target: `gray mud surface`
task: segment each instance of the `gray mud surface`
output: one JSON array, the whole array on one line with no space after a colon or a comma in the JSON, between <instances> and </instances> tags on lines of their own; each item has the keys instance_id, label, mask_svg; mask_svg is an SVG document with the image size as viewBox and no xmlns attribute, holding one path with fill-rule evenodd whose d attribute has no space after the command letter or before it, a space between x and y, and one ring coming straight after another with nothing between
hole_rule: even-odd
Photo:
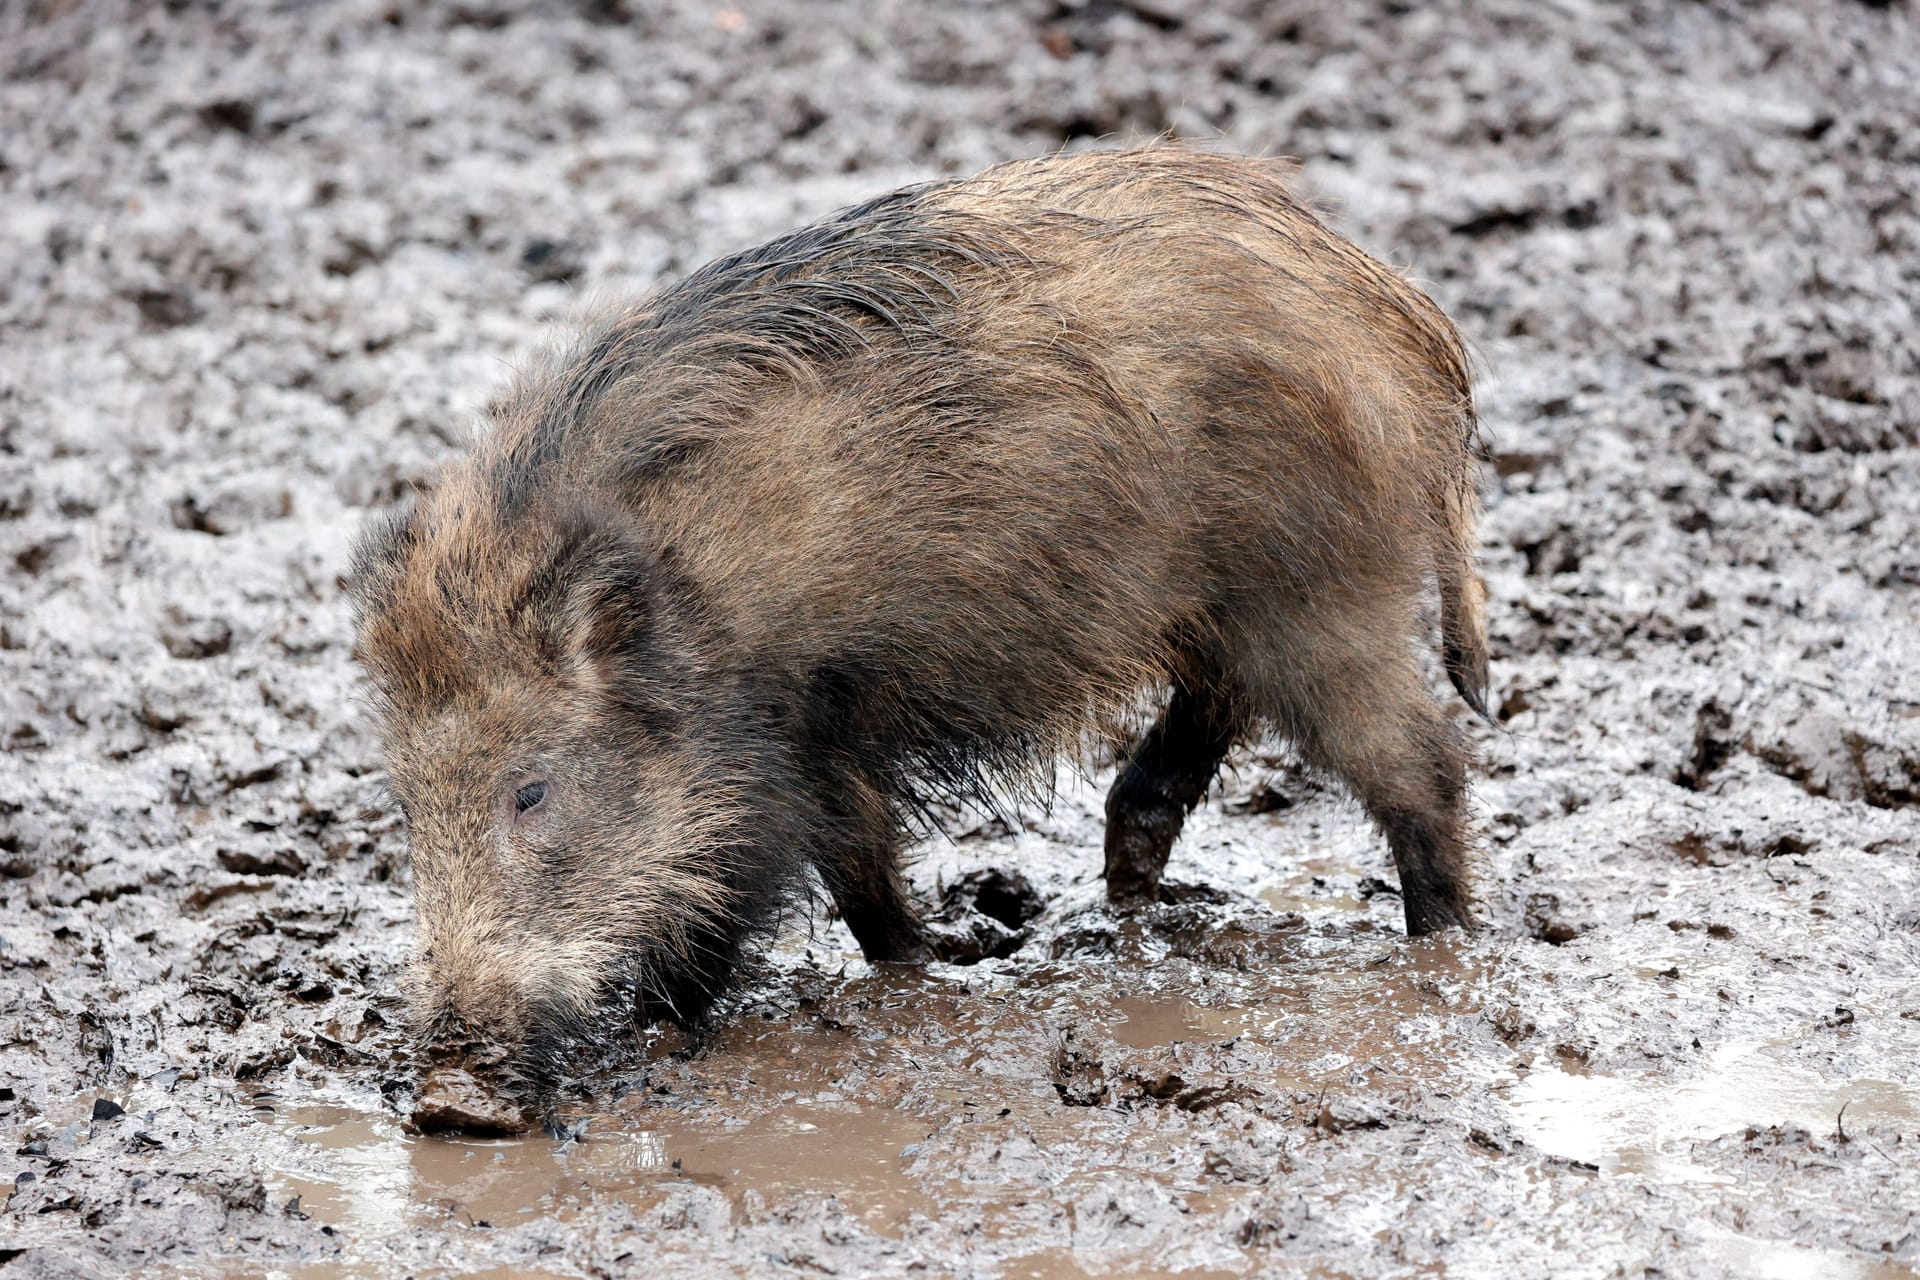
<instances>
[{"instance_id":1,"label":"gray mud surface","mask_svg":"<svg viewBox=\"0 0 1920 1280\"><path fill-rule=\"evenodd\" d=\"M722 1274L1897 1277L1920 1269L1920 211L1920 39L1910 4L1211 4L1134 0L970 6L511 2L131 5L15 0L0 6L0 1069L0 1266L7 1276ZM1489 931L1475 939L1404 940L1384 847L1351 804L1269 753L1242 756L1197 816L1168 874L1199 891L1132 922L1107 915L1098 885L1100 766L1017 825L960 815L915 870L924 896L988 866L1029 876L1046 906L1009 958L876 974L833 921L795 927L709 1045L660 1031L547 1134L494 1142L404 1135L412 1082L393 992L410 924L403 841L362 709L339 581L352 532L451 453L508 368L596 296L624 294L889 185L1100 138L1163 132L1302 158L1308 186L1366 247L1413 270L1464 327L1482 357L1497 727L1476 728Z\"/></svg>"}]
</instances>

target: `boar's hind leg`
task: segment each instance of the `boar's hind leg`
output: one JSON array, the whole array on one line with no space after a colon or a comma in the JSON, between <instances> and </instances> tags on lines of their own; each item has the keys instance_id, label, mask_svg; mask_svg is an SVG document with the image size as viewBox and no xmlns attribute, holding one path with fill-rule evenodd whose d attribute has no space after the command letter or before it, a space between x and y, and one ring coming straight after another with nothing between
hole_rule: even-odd
<instances>
[{"instance_id":1,"label":"boar's hind leg","mask_svg":"<svg viewBox=\"0 0 1920 1280\"><path fill-rule=\"evenodd\" d=\"M879 792L864 782L830 788L835 800L826 807L833 834L818 868L840 914L850 928L869 963L917 960L924 954L924 934L901 872L897 824Z\"/></svg>"},{"instance_id":2,"label":"boar's hind leg","mask_svg":"<svg viewBox=\"0 0 1920 1280\"><path fill-rule=\"evenodd\" d=\"M1120 906L1140 905L1156 900L1162 871L1188 814L1199 803L1238 734L1238 724L1225 699L1209 681L1177 681L1166 711L1139 743L1112 786L1106 801L1105 876L1109 901Z\"/></svg>"},{"instance_id":3,"label":"boar's hind leg","mask_svg":"<svg viewBox=\"0 0 1920 1280\"><path fill-rule=\"evenodd\" d=\"M1452 925L1471 927L1473 921L1462 829L1465 753L1458 735L1429 693L1409 652L1376 638L1404 633L1382 625L1371 643L1355 639L1350 648L1330 642L1328 635L1291 647L1292 664L1281 723L1312 763L1338 776L1350 787L1388 839L1401 882L1408 932L1419 936Z\"/></svg>"}]
</instances>

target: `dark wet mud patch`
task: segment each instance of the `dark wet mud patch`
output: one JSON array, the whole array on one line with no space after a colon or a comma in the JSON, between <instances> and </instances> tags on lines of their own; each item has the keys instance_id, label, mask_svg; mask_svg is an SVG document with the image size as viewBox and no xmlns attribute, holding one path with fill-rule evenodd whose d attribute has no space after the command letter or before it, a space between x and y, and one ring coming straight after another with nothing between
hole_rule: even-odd
<instances>
[{"instance_id":1,"label":"dark wet mud patch","mask_svg":"<svg viewBox=\"0 0 1920 1280\"><path fill-rule=\"evenodd\" d=\"M1029 925L1046 911L1046 901L1026 876L1016 869L987 867L970 871L942 889L938 908L924 921L927 950L934 959L954 964L973 964L989 958L1005 958L1017 952L1033 935Z\"/></svg>"}]
</instances>

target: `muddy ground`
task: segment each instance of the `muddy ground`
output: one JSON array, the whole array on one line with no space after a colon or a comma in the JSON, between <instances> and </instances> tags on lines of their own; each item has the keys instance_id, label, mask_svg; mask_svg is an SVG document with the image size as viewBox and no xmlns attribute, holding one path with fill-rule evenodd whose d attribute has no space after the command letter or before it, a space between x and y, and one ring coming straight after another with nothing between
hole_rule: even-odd
<instances>
[{"instance_id":1,"label":"muddy ground","mask_svg":"<svg viewBox=\"0 0 1920 1280\"><path fill-rule=\"evenodd\" d=\"M110 4L27 0L0 6L0 1144L6 1276L708 1274L1899 1277L1920 1269L1920 555L1920 40L1910 4L1559 4L799 3ZM974 868L1020 870L1045 901L1016 954L975 966L874 973L831 921L792 933L709 1046L664 1031L569 1115L585 1132L498 1142L409 1139L397 1126L411 1090L392 991L409 924L404 847L361 707L339 580L354 529L451 453L508 368L591 297L626 292L889 185L1100 138L1165 133L1302 158L1308 186L1369 249L1409 267L1460 321L1482 358L1497 726L1476 729L1489 931L1409 944L1384 849L1350 803L1268 752L1238 758L1169 868L1188 899L1122 923L1100 905L1099 768L1015 826L964 816L922 850L915 880L929 899Z\"/></svg>"}]
</instances>

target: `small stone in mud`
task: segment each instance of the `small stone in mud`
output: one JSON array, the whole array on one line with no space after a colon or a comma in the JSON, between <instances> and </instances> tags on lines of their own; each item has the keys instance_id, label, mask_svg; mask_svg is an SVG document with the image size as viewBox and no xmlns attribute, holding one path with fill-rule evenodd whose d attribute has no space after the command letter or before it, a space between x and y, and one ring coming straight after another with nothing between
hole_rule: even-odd
<instances>
[{"instance_id":1,"label":"small stone in mud","mask_svg":"<svg viewBox=\"0 0 1920 1280\"><path fill-rule=\"evenodd\" d=\"M201 309L189 291L179 288L150 288L138 290L129 295L145 321L154 328L171 328L191 324L201 316Z\"/></svg>"},{"instance_id":2,"label":"small stone in mud","mask_svg":"<svg viewBox=\"0 0 1920 1280\"><path fill-rule=\"evenodd\" d=\"M1204 884L1163 881L1159 887L1157 899L1161 906L1184 906L1197 904L1212 905L1224 905L1232 901L1232 895L1214 886Z\"/></svg>"},{"instance_id":3,"label":"small stone in mud","mask_svg":"<svg viewBox=\"0 0 1920 1280\"><path fill-rule=\"evenodd\" d=\"M463 1067L442 1065L431 1070L421 1084L406 1127L418 1133L459 1132L477 1136L505 1136L521 1134L533 1126L535 1119L531 1111L503 1091L488 1086Z\"/></svg>"},{"instance_id":4,"label":"small stone in mud","mask_svg":"<svg viewBox=\"0 0 1920 1280\"><path fill-rule=\"evenodd\" d=\"M1025 931L1010 930L992 917L976 912L957 920L931 919L924 922L925 949L929 957L945 963L961 965L977 964L988 958L1005 958L1016 952L1026 939Z\"/></svg>"},{"instance_id":5,"label":"small stone in mud","mask_svg":"<svg viewBox=\"0 0 1920 1280\"><path fill-rule=\"evenodd\" d=\"M126 1114L125 1109L114 1101L104 1098L99 1098L94 1102L91 1115L92 1120L96 1122L115 1119Z\"/></svg>"},{"instance_id":6,"label":"small stone in mud","mask_svg":"<svg viewBox=\"0 0 1920 1280\"><path fill-rule=\"evenodd\" d=\"M1558 947L1577 938L1586 930L1563 917L1560 898L1554 894L1536 893L1529 896L1526 903L1525 922L1528 932L1536 939Z\"/></svg>"},{"instance_id":7,"label":"small stone in mud","mask_svg":"<svg viewBox=\"0 0 1920 1280\"><path fill-rule=\"evenodd\" d=\"M541 1128L548 1137L563 1144L585 1140L589 1119L585 1117L570 1121L557 1115L550 1114L542 1121Z\"/></svg>"},{"instance_id":8,"label":"small stone in mud","mask_svg":"<svg viewBox=\"0 0 1920 1280\"><path fill-rule=\"evenodd\" d=\"M1203 1161L1202 1169L1205 1175L1214 1180L1225 1183L1263 1183L1269 1175L1262 1168L1262 1162L1250 1145L1242 1141L1232 1141L1208 1152Z\"/></svg>"},{"instance_id":9,"label":"small stone in mud","mask_svg":"<svg viewBox=\"0 0 1920 1280\"><path fill-rule=\"evenodd\" d=\"M1296 802L1293 797L1267 783L1256 784L1243 801L1228 802L1226 806L1229 810L1254 816L1285 811L1293 807Z\"/></svg>"}]
</instances>

